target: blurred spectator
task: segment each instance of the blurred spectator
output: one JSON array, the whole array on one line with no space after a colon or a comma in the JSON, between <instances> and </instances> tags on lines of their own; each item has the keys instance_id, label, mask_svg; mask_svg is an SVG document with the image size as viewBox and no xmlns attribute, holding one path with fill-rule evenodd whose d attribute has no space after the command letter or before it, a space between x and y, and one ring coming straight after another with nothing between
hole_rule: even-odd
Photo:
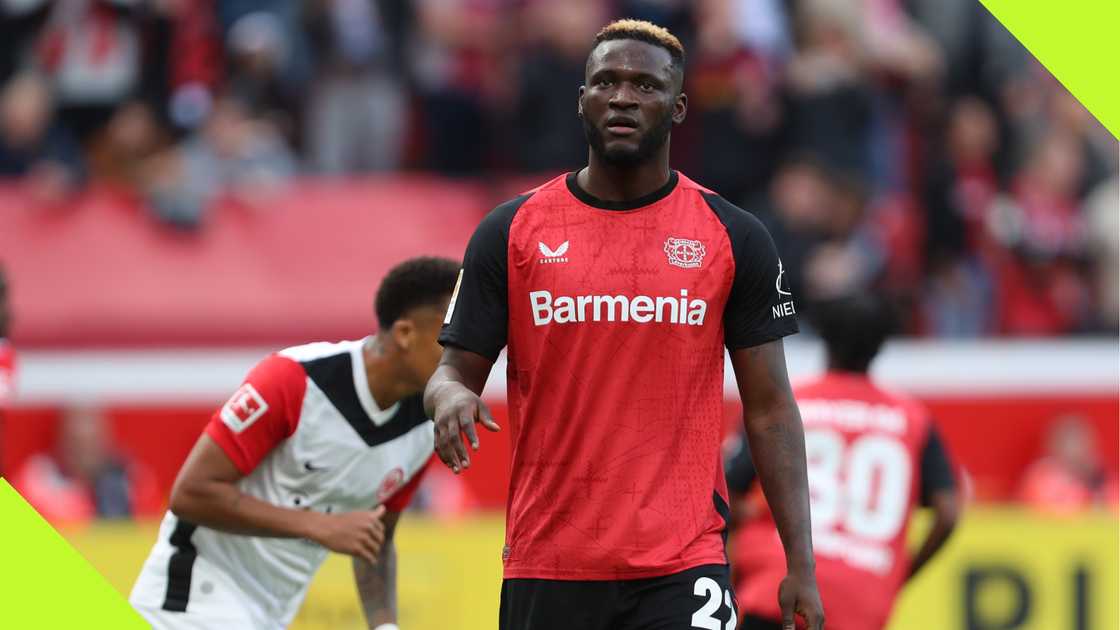
<instances>
[{"instance_id":1,"label":"blurred spectator","mask_svg":"<svg viewBox=\"0 0 1120 630\"><path fill-rule=\"evenodd\" d=\"M13 485L43 517L53 524L82 524L94 518L122 518L159 515L162 505L157 486L151 474L140 466L113 452L109 444L108 426L100 413L90 408L72 408L67 411L60 422L58 440L53 453L42 453L27 460L13 478Z\"/></svg>"},{"instance_id":2,"label":"blurred spectator","mask_svg":"<svg viewBox=\"0 0 1120 630\"><path fill-rule=\"evenodd\" d=\"M1080 330L1091 313L1088 288L1083 272L1087 251L1087 235L1077 193L1083 174L1083 157L1075 138L1064 133L1052 133L1036 145L1023 172L1012 185L1012 199L998 203L989 217L989 229L997 242L1009 252L997 262L1000 291L999 318L1001 332L1014 335L1054 335Z\"/></svg>"},{"instance_id":3,"label":"blurred spectator","mask_svg":"<svg viewBox=\"0 0 1120 630\"><path fill-rule=\"evenodd\" d=\"M1000 190L994 159L999 147L998 129L995 117L990 107L978 98L966 97L955 103L951 111L941 153L935 160L925 187L925 205L927 217L927 231L933 255L969 253L975 255L981 254L987 247L986 229L988 213Z\"/></svg>"},{"instance_id":4,"label":"blurred spectator","mask_svg":"<svg viewBox=\"0 0 1120 630\"><path fill-rule=\"evenodd\" d=\"M528 172L574 170L587 161L587 147L576 111L577 87L583 84L588 45L606 18L601 3L594 0L573 0L561 3L542 1L533 2L525 11L524 22L529 48L523 57L518 72L518 93L515 107L516 135L512 143L520 169Z\"/></svg>"},{"instance_id":5,"label":"blurred spectator","mask_svg":"<svg viewBox=\"0 0 1120 630\"><path fill-rule=\"evenodd\" d=\"M728 3L731 14L730 19L739 38L746 47L757 52L774 65L782 65L793 52L793 44L788 12L789 3L778 0L737 0Z\"/></svg>"},{"instance_id":6,"label":"blurred spectator","mask_svg":"<svg viewBox=\"0 0 1120 630\"><path fill-rule=\"evenodd\" d=\"M1076 511L1099 503L1117 504L1117 483L1115 471L1109 471L1103 465L1092 426L1083 418L1075 414L1056 417L1046 442L1044 455L1027 469L1020 488L1020 499L1036 509L1058 512Z\"/></svg>"},{"instance_id":7,"label":"blurred spectator","mask_svg":"<svg viewBox=\"0 0 1120 630\"><path fill-rule=\"evenodd\" d=\"M280 135L267 120L253 117L244 103L229 95L218 98L211 115L202 129L175 150L157 159L150 195L154 210L158 217L172 225L183 228L196 228L203 220L207 207L219 194L229 194L256 207L273 194L294 174L296 167L295 159Z\"/></svg>"},{"instance_id":8,"label":"blurred spectator","mask_svg":"<svg viewBox=\"0 0 1120 630\"><path fill-rule=\"evenodd\" d=\"M119 107L107 125L94 136L89 153L90 177L96 180L136 190L144 190L148 185L149 160L168 145L169 139L150 106L143 101L134 100Z\"/></svg>"},{"instance_id":9,"label":"blurred spectator","mask_svg":"<svg viewBox=\"0 0 1120 630\"><path fill-rule=\"evenodd\" d=\"M512 98L502 61L509 35L506 19L512 12L513 0L417 0L419 33L416 55L416 79L420 88L424 111L424 129L429 167L438 172L449 175L468 175L481 173L492 159L494 129L489 111L501 97Z\"/></svg>"},{"instance_id":10,"label":"blurred spectator","mask_svg":"<svg viewBox=\"0 0 1120 630\"><path fill-rule=\"evenodd\" d=\"M0 82L4 82L27 65L31 49L40 29L48 16L51 0L0 0L0 41L5 42L0 48Z\"/></svg>"},{"instance_id":11,"label":"blurred spectator","mask_svg":"<svg viewBox=\"0 0 1120 630\"><path fill-rule=\"evenodd\" d=\"M253 111L266 118L290 141L296 139L300 109L298 101L297 87L286 82L283 72L291 53L285 39L284 27L279 18L270 12L260 11L245 15L234 23L227 36L227 49L229 57L228 77L225 90L241 99Z\"/></svg>"},{"instance_id":12,"label":"blurred spectator","mask_svg":"<svg viewBox=\"0 0 1120 630\"><path fill-rule=\"evenodd\" d=\"M776 174L771 185L769 207L759 215L771 234L783 261L785 277L794 296L806 296L806 266L811 254L827 236L831 192L828 176L819 162L810 158L796 158L782 165Z\"/></svg>"},{"instance_id":13,"label":"blurred spectator","mask_svg":"<svg viewBox=\"0 0 1120 630\"><path fill-rule=\"evenodd\" d=\"M38 75L25 73L12 78L4 87L0 99L0 177L24 177L23 185L37 202L52 203L60 201L83 178L80 150L65 129L52 121L53 103L49 87Z\"/></svg>"},{"instance_id":14,"label":"blurred spectator","mask_svg":"<svg viewBox=\"0 0 1120 630\"><path fill-rule=\"evenodd\" d=\"M807 0L799 4L800 16L801 45L789 64L788 73L790 108L791 146L796 150L817 156L832 168L849 170L867 178L871 171L871 145L873 92L866 70L865 44L862 21L857 4L842 0Z\"/></svg>"},{"instance_id":15,"label":"blurred spectator","mask_svg":"<svg viewBox=\"0 0 1120 630\"><path fill-rule=\"evenodd\" d=\"M784 117L781 105L779 77L766 52L750 48L737 28L735 3L730 0L704 0L695 4L698 23L697 41L691 52L691 67L686 75L686 91L689 96L689 114L685 122L686 130L692 132L691 146L684 140L698 179L730 199L744 199L750 208L752 199L764 194L781 150L780 142Z\"/></svg>"},{"instance_id":16,"label":"blurred spectator","mask_svg":"<svg viewBox=\"0 0 1120 630\"><path fill-rule=\"evenodd\" d=\"M67 0L52 2L49 17L37 44L37 61L39 66L52 80L62 117L82 141L108 120L117 105L129 97L139 86L142 75L142 49L139 15L140 0Z\"/></svg>"},{"instance_id":17,"label":"blurred spectator","mask_svg":"<svg viewBox=\"0 0 1120 630\"><path fill-rule=\"evenodd\" d=\"M974 337L991 333L995 325L993 316L994 298L989 264L992 245L987 229L989 215L1000 191L994 158L1000 145L994 112L981 99L966 96L953 105L940 155L936 157L925 185L924 200L928 249L928 277L922 308L925 330L937 336Z\"/></svg>"},{"instance_id":18,"label":"blurred spectator","mask_svg":"<svg viewBox=\"0 0 1120 630\"><path fill-rule=\"evenodd\" d=\"M945 89L951 97L966 94L980 94L989 99L995 99L1013 76L1028 62L1030 56L1019 43L982 4L971 0L907 0L907 5L916 22L937 42L944 56L946 76Z\"/></svg>"},{"instance_id":19,"label":"blurred spectator","mask_svg":"<svg viewBox=\"0 0 1120 630\"><path fill-rule=\"evenodd\" d=\"M3 415L5 407L10 403L15 393L15 353L8 339L11 320L11 314L9 304L9 289L5 268L0 263L0 447L3 443ZM3 473L3 462L0 460L0 473Z\"/></svg>"},{"instance_id":20,"label":"blurred spectator","mask_svg":"<svg viewBox=\"0 0 1120 630\"><path fill-rule=\"evenodd\" d=\"M404 35L393 30L389 3L372 0L316 0L308 10L307 24L318 61L315 81L308 105L306 128L310 164L315 171L327 173L344 173L392 170L400 166L407 122L403 62L396 53L402 46L396 40Z\"/></svg>"},{"instance_id":21,"label":"blurred spectator","mask_svg":"<svg viewBox=\"0 0 1120 630\"><path fill-rule=\"evenodd\" d=\"M50 78L59 102L61 118L83 143L106 125L119 107L128 101L141 98L151 103L161 118L166 115L177 126L190 128L205 116L218 72L212 3L176 0L49 0L41 3L46 17L26 63L43 72Z\"/></svg>"},{"instance_id":22,"label":"blurred spectator","mask_svg":"<svg viewBox=\"0 0 1120 630\"><path fill-rule=\"evenodd\" d=\"M850 175L838 175L831 178L829 189L830 204L823 239L810 253L805 261L805 273L807 277L804 296L810 302L833 299L839 296L857 294L870 290L880 279L884 270L885 258L882 244L868 222L868 194L863 182Z\"/></svg>"},{"instance_id":23,"label":"blurred spectator","mask_svg":"<svg viewBox=\"0 0 1120 630\"><path fill-rule=\"evenodd\" d=\"M1085 204L1085 209L1091 253L1095 256L1096 284L1096 295L1099 306L1098 327L1101 331L1115 333L1120 325L1120 240L1120 179L1115 177L1098 186L1089 196Z\"/></svg>"}]
</instances>

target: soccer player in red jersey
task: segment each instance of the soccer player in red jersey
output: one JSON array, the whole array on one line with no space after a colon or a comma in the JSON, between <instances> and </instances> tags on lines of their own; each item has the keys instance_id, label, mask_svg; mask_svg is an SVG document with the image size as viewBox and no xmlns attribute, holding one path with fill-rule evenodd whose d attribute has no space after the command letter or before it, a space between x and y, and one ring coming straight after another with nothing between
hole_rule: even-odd
<instances>
[{"instance_id":1,"label":"soccer player in red jersey","mask_svg":"<svg viewBox=\"0 0 1120 630\"><path fill-rule=\"evenodd\" d=\"M919 402L875 385L866 372L892 326L889 312L881 301L870 297L847 297L822 304L812 313L828 351L828 373L794 389L804 422L818 579L823 600L829 611L829 630L880 630L886 626L898 590L944 545L958 518L960 501L947 453L927 410ZM747 521L735 538L736 593L745 615L742 630L778 630L781 612L769 595L782 578L785 564L773 521L764 509L759 517ZM912 511L918 504L933 507L934 522L918 552L912 557L906 551L906 533ZM754 474L749 451L743 447L728 462L728 482L735 496L749 490Z\"/></svg>"},{"instance_id":2,"label":"soccer player in red jersey","mask_svg":"<svg viewBox=\"0 0 1120 630\"><path fill-rule=\"evenodd\" d=\"M559 177L498 207L483 220L471 240L440 339L446 350L425 392L426 409L434 415L438 456L457 473L471 465L465 440L478 449L476 423L499 430L478 394L502 348L507 347L512 456L499 627L507 630L696 628L730 630L738 623L725 549L729 512L721 456L725 347L730 352L761 477L782 534L789 568L778 595L790 629L796 610L814 630L823 628L823 614L814 574L803 431L787 378L782 338L797 331L792 301L772 239L757 219L669 167L669 130L685 118L687 98L682 91L684 50L668 31L645 22L626 20L609 24L595 38L577 105L590 146L588 167Z\"/></svg>"}]
</instances>

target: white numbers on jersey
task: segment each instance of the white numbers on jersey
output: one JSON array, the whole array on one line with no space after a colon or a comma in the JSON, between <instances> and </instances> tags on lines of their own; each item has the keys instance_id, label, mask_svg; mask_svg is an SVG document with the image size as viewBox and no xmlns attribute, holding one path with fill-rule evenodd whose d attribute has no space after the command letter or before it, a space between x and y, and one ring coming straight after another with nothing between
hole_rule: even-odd
<instances>
[{"instance_id":1,"label":"white numbers on jersey","mask_svg":"<svg viewBox=\"0 0 1120 630\"><path fill-rule=\"evenodd\" d=\"M735 630L737 623L737 615L730 592L722 589L716 580L709 577L701 577L696 580L693 590L694 595L708 598L704 605L691 616L691 627L707 630ZM720 609L722 603L730 612L729 619L725 625L713 615Z\"/></svg>"},{"instance_id":2,"label":"white numbers on jersey","mask_svg":"<svg viewBox=\"0 0 1120 630\"><path fill-rule=\"evenodd\" d=\"M811 490L811 510L814 529L833 529L840 525L849 533L870 541L885 542L894 538L904 524L909 499L912 470L911 459L906 449L896 438L876 434L861 436L847 446L842 437L832 429L808 429L805 434L809 482Z\"/></svg>"}]
</instances>

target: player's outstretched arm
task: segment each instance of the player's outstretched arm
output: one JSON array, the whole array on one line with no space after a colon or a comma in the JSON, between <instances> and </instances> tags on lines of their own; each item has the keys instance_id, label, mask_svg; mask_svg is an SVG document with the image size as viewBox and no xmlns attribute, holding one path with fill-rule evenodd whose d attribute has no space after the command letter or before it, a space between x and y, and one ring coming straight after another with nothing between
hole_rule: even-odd
<instances>
[{"instance_id":1,"label":"player's outstretched arm","mask_svg":"<svg viewBox=\"0 0 1120 630\"><path fill-rule=\"evenodd\" d=\"M428 383L424 393L425 411L435 424L435 447L440 460L456 474L469 467L470 459L463 440L464 436L474 450L478 450L479 442L474 423L480 423L490 431L496 432L500 430L491 413L480 397L493 363L490 359L470 351L450 346L444 349L440 363Z\"/></svg>"},{"instance_id":2,"label":"player's outstretched arm","mask_svg":"<svg viewBox=\"0 0 1120 630\"><path fill-rule=\"evenodd\" d=\"M397 588L396 584L397 562L394 540L395 529L400 516L400 512L388 511L383 518L385 529L385 539L377 563L371 563L361 557L353 557L352 562L355 581L368 627L372 630L388 630L396 628L397 618Z\"/></svg>"},{"instance_id":3,"label":"player's outstretched arm","mask_svg":"<svg viewBox=\"0 0 1120 630\"><path fill-rule=\"evenodd\" d=\"M334 551L364 558L375 563L384 538L383 507L373 510L332 514L276 506L241 492L236 483L243 475L226 453L208 434L203 434L195 445L179 473L173 487L170 505L171 511L184 520L229 533L254 536L310 539Z\"/></svg>"},{"instance_id":4,"label":"player's outstretched arm","mask_svg":"<svg viewBox=\"0 0 1120 630\"><path fill-rule=\"evenodd\" d=\"M801 419L788 381L783 344L780 339L757 346L731 351L731 357L744 409L744 422L754 464L779 532L787 558L787 576L781 583L779 596L784 628L794 630L794 612L803 617L811 630L824 628L824 613L816 582L812 543L804 435Z\"/></svg>"}]
</instances>

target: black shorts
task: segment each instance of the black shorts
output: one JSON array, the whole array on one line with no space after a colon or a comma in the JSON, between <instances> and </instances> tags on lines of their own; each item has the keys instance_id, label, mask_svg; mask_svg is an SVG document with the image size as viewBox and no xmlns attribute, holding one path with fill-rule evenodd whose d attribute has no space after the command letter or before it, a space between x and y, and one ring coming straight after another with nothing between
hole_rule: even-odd
<instances>
[{"instance_id":1,"label":"black shorts","mask_svg":"<svg viewBox=\"0 0 1120 630\"><path fill-rule=\"evenodd\" d=\"M738 610L726 565L704 565L666 576L642 579L613 581L579 581L528 579L505 579L502 586L499 630L663 630L727 630L734 628Z\"/></svg>"},{"instance_id":2,"label":"black shorts","mask_svg":"<svg viewBox=\"0 0 1120 630\"><path fill-rule=\"evenodd\" d=\"M738 630L782 630L782 625L780 622L755 616L748 613L744 616Z\"/></svg>"}]
</instances>

